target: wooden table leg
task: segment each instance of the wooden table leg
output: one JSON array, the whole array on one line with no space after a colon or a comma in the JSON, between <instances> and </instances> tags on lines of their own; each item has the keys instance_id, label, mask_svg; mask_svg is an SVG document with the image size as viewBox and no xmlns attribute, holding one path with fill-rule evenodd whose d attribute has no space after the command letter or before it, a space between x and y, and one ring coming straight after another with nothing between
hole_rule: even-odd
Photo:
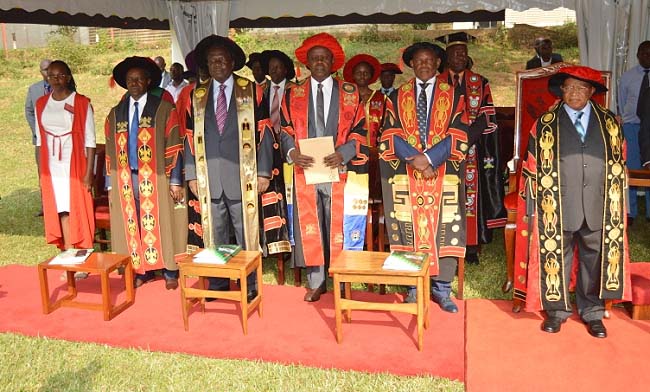
<instances>
[{"instance_id":1,"label":"wooden table leg","mask_svg":"<svg viewBox=\"0 0 650 392\"><path fill-rule=\"evenodd\" d=\"M108 271L101 271L100 275L102 294L102 308L104 317L104 321L109 321L111 318L111 313L112 307L110 299L110 286L108 276Z\"/></svg>"},{"instance_id":2,"label":"wooden table leg","mask_svg":"<svg viewBox=\"0 0 650 392\"><path fill-rule=\"evenodd\" d=\"M257 289L259 301L257 305L258 316L261 318L263 315L262 301L263 297L262 298L263 284L263 276L262 265L261 261L260 261L256 270L257 276Z\"/></svg>"},{"instance_id":3,"label":"wooden table leg","mask_svg":"<svg viewBox=\"0 0 650 392\"><path fill-rule=\"evenodd\" d=\"M345 298L347 299L351 299L351 284L350 282L346 282L344 283L345 291ZM351 309L346 309L346 322L350 323L352 321L351 318Z\"/></svg>"},{"instance_id":4,"label":"wooden table leg","mask_svg":"<svg viewBox=\"0 0 650 392\"><path fill-rule=\"evenodd\" d=\"M277 255L278 280L278 284L280 285L284 285L285 283L285 276L283 252ZM258 281L258 287L259 285L260 281L259 283Z\"/></svg>"},{"instance_id":5,"label":"wooden table leg","mask_svg":"<svg viewBox=\"0 0 650 392\"><path fill-rule=\"evenodd\" d=\"M247 280L246 271L247 270L243 269L240 275L240 301L242 317L242 323L244 335L247 335L248 305L247 296L248 285Z\"/></svg>"},{"instance_id":6,"label":"wooden table leg","mask_svg":"<svg viewBox=\"0 0 650 392\"><path fill-rule=\"evenodd\" d=\"M425 275L423 279L424 287L423 292L424 290L424 297L423 301L424 311L424 327L426 330L429 326L429 312L428 314L430 302L429 296L430 290L430 279L429 274Z\"/></svg>"},{"instance_id":7,"label":"wooden table leg","mask_svg":"<svg viewBox=\"0 0 650 392\"><path fill-rule=\"evenodd\" d=\"M424 300L425 302L424 285L423 278L417 278L416 290L417 296L417 318L418 340L418 350L422 352L423 344L424 320Z\"/></svg>"},{"instance_id":8,"label":"wooden table leg","mask_svg":"<svg viewBox=\"0 0 650 392\"><path fill-rule=\"evenodd\" d=\"M125 281L125 288L127 296L127 301L132 304L134 303L135 299L134 277L134 273L132 265L129 259L123 266L123 274Z\"/></svg>"},{"instance_id":9,"label":"wooden table leg","mask_svg":"<svg viewBox=\"0 0 650 392\"><path fill-rule=\"evenodd\" d=\"M334 286L334 296L335 308L336 330L336 335L337 343L341 344L342 338L342 324L341 301L341 292L339 276L338 274L333 274Z\"/></svg>"},{"instance_id":10,"label":"wooden table leg","mask_svg":"<svg viewBox=\"0 0 650 392\"><path fill-rule=\"evenodd\" d=\"M198 287L202 290L207 290L208 286L207 280L206 278L201 276L198 280ZM200 300L201 312L205 314L205 297L203 297L198 300Z\"/></svg>"},{"instance_id":11,"label":"wooden table leg","mask_svg":"<svg viewBox=\"0 0 650 392\"><path fill-rule=\"evenodd\" d=\"M75 276L75 271L66 271L66 275L68 287L68 293L69 293L71 298L72 298L76 297L77 293L76 283Z\"/></svg>"},{"instance_id":12,"label":"wooden table leg","mask_svg":"<svg viewBox=\"0 0 650 392\"><path fill-rule=\"evenodd\" d=\"M458 258L458 284L457 297L460 301L464 299L464 267L465 263L464 262L464 258Z\"/></svg>"},{"instance_id":13,"label":"wooden table leg","mask_svg":"<svg viewBox=\"0 0 650 392\"><path fill-rule=\"evenodd\" d=\"M294 272L294 285L295 287L299 287L302 285L301 278L301 268L297 267L295 267L293 268Z\"/></svg>"},{"instance_id":14,"label":"wooden table leg","mask_svg":"<svg viewBox=\"0 0 650 392\"><path fill-rule=\"evenodd\" d=\"M42 309L44 314L48 314L51 312L50 308L49 291L49 287L47 277L47 269L43 268L39 264L38 271L41 291Z\"/></svg>"}]
</instances>

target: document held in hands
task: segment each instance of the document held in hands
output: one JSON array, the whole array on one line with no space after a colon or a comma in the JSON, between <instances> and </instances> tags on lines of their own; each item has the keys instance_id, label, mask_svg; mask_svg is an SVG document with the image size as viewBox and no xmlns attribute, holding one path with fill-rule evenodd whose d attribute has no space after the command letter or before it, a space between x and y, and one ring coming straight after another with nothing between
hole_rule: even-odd
<instances>
[{"instance_id":1,"label":"document held in hands","mask_svg":"<svg viewBox=\"0 0 650 392\"><path fill-rule=\"evenodd\" d=\"M329 155L335 153L333 136L320 137L305 139L301 139L299 142L300 154L312 157L314 160L313 166L304 170L306 182L307 185L324 183L339 182L338 169L327 167L324 163L324 158Z\"/></svg>"}]
</instances>

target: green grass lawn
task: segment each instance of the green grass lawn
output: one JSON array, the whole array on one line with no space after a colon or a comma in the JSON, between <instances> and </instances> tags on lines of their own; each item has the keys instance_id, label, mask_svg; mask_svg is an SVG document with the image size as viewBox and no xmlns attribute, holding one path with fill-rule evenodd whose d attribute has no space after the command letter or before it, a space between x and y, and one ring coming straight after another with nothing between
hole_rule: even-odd
<instances>
[{"instance_id":1,"label":"green grass lawn","mask_svg":"<svg viewBox=\"0 0 650 392\"><path fill-rule=\"evenodd\" d=\"M0 334L0 391L130 391L149 390L300 391L306 388L317 391L462 391L462 382L430 377L401 377L385 374L367 374L348 371L326 370L253 361L211 359L194 356L112 348L96 344L74 343L43 338L34 338L11 334ZM40 207L33 148L29 129L23 117L24 99L28 86L38 79L38 61L43 57L57 57L53 49L10 52L10 58L0 60L0 119L0 141L0 266L12 264L34 265L58 252L54 247L44 243L42 218L33 217ZM135 54L147 56L162 55L170 59L168 43L159 47L139 47L135 50L108 51L92 54L92 63L86 65L84 72L75 73L79 92L91 97L94 106L98 143L103 141L103 121L111 106L117 102L124 90L108 88L108 73L120 59ZM491 80L495 104L512 107L514 100L514 70L521 69L531 54L527 51L505 50L494 44L470 45L470 53L476 64L475 70L484 74ZM480 266L466 266L465 298L508 299L500 290L505 274L502 233L497 233L493 243L483 247ZM375 54L382 61L397 61L396 51L408 43L402 42L364 42L343 40L348 56L364 51ZM284 41L276 36L259 37L239 36L245 51L277 48L292 54L300 39ZM630 231L631 252L634 260L650 260L647 244L650 237L650 224L639 218ZM264 284L276 284L275 260L264 266ZM568 61L576 61L577 51L573 50L563 54ZM293 283L292 274L288 273L288 284ZM398 80L407 80L407 74Z\"/></svg>"}]
</instances>

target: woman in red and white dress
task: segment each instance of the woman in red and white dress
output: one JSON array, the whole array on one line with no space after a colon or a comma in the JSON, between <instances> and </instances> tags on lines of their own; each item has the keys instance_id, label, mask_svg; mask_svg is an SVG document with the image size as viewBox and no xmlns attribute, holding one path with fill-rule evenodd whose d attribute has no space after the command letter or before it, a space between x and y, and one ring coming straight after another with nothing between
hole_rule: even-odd
<instances>
[{"instance_id":1,"label":"woman in red and white dress","mask_svg":"<svg viewBox=\"0 0 650 392\"><path fill-rule=\"evenodd\" d=\"M37 146L40 146L40 181L43 194L44 223L47 242L55 245L62 250L73 248L92 248L95 228L92 195L93 172L96 142L93 110L89 99L76 92L76 85L70 69L65 62L57 60L51 63L47 71L47 78L52 88L51 93L40 98L36 104Z\"/></svg>"}]
</instances>

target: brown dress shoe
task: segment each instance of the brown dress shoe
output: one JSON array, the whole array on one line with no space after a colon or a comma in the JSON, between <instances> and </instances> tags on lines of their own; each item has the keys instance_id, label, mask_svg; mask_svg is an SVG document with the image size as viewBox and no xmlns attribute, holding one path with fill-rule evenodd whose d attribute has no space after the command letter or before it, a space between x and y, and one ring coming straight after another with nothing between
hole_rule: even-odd
<instances>
[{"instance_id":1,"label":"brown dress shoe","mask_svg":"<svg viewBox=\"0 0 650 392\"><path fill-rule=\"evenodd\" d=\"M178 279L174 278L165 278L165 286L167 290L176 290L178 287Z\"/></svg>"},{"instance_id":2,"label":"brown dress shoe","mask_svg":"<svg viewBox=\"0 0 650 392\"><path fill-rule=\"evenodd\" d=\"M304 301L309 302L315 302L319 300L321 295L326 291L321 287L317 287L319 288L312 289L308 289L304 297Z\"/></svg>"}]
</instances>

